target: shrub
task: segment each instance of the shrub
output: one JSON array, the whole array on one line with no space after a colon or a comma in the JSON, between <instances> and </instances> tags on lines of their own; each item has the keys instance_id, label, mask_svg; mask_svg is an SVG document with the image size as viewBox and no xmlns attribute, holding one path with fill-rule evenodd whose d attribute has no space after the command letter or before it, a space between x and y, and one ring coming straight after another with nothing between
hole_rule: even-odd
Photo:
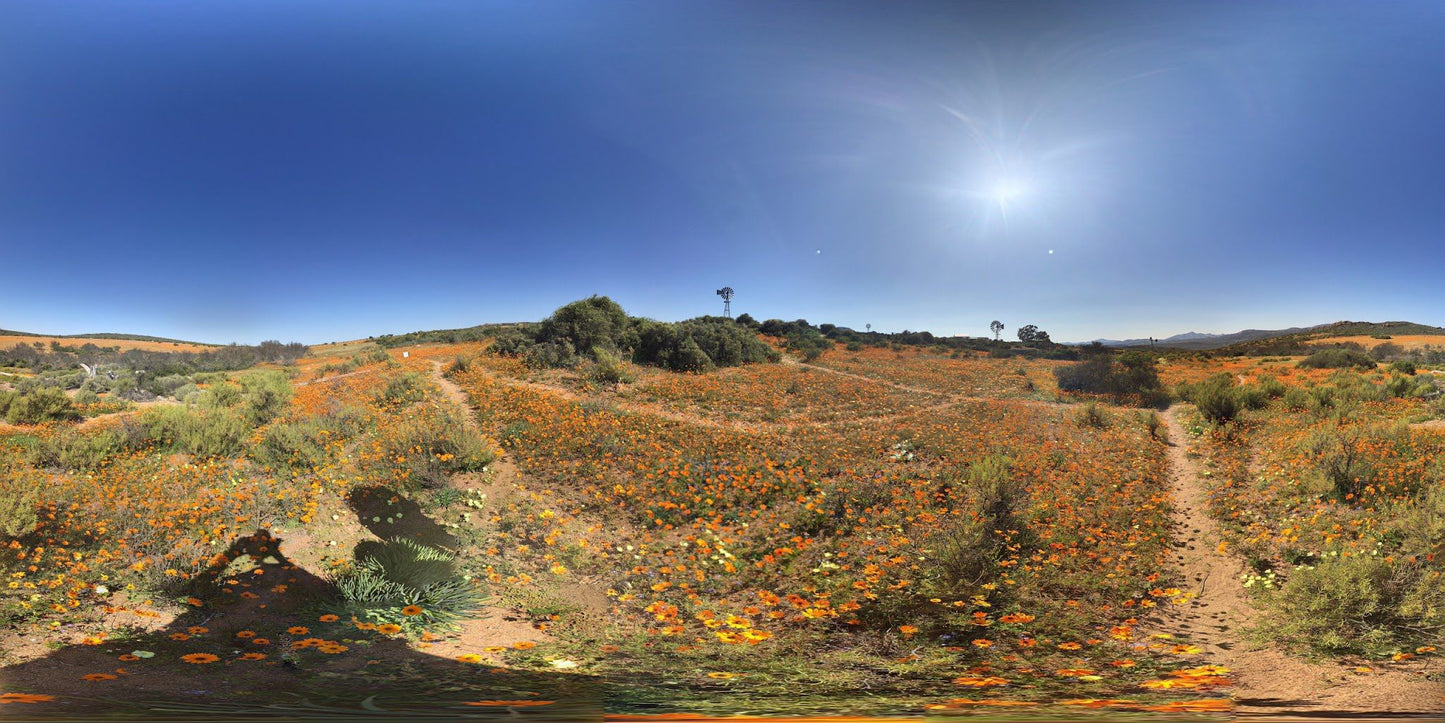
<instances>
[{"instance_id":1,"label":"shrub","mask_svg":"<svg viewBox=\"0 0 1445 723\"><path fill-rule=\"evenodd\" d=\"M0 509L0 537L19 537L33 530L38 521L36 509L42 502L41 486L17 479L0 479Z\"/></svg>"},{"instance_id":2,"label":"shrub","mask_svg":"<svg viewBox=\"0 0 1445 723\"><path fill-rule=\"evenodd\" d=\"M1167 402L1168 396L1158 378L1156 362L1147 353L1135 351L1122 354L1117 359L1110 354L1096 354L1084 361L1054 370L1060 390L1068 392L1079 392L1111 396L1120 401L1128 401L1146 406L1161 406Z\"/></svg>"},{"instance_id":3,"label":"shrub","mask_svg":"<svg viewBox=\"0 0 1445 723\"><path fill-rule=\"evenodd\" d=\"M1417 374L1418 370L1417 366L1413 361L1403 360L1392 362L1389 368L1391 371L1410 376Z\"/></svg>"},{"instance_id":4,"label":"shrub","mask_svg":"<svg viewBox=\"0 0 1445 723\"><path fill-rule=\"evenodd\" d=\"M240 403L242 395L242 388L229 380L225 380L214 383L202 393L199 402L202 407L210 409L224 409L233 407Z\"/></svg>"},{"instance_id":5,"label":"shrub","mask_svg":"<svg viewBox=\"0 0 1445 723\"><path fill-rule=\"evenodd\" d=\"M178 401L190 403L197 401L202 390L194 383L188 383L173 390L169 395Z\"/></svg>"},{"instance_id":6,"label":"shrub","mask_svg":"<svg viewBox=\"0 0 1445 723\"><path fill-rule=\"evenodd\" d=\"M175 396L176 390L191 384L190 380L186 376L180 375L164 375L151 380L147 385L149 391L160 396Z\"/></svg>"},{"instance_id":7,"label":"shrub","mask_svg":"<svg viewBox=\"0 0 1445 723\"><path fill-rule=\"evenodd\" d=\"M20 394L12 394L0 399L0 405L5 405L5 417L11 424L24 425L38 424L53 421L70 421L80 417L69 397L60 389L46 387Z\"/></svg>"},{"instance_id":8,"label":"shrub","mask_svg":"<svg viewBox=\"0 0 1445 723\"><path fill-rule=\"evenodd\" d=\"M399 459L409 478L427 487L437 487L445 484L449 474L480 469L493 460L493 453L456 412L439 411L410 418L387 442L387 459Z\"/></svg>"},{"instance_id":9,"label":"shrub","mask_svg":"<svg viewBox=\"0 0 1445 723\"><path fill-rule=\"evenodd\" d=\"M314 468L324 464L328 456L325 448L328 435L315 420L280 422L269 425L263 433L261 439L248 450L249 456L258 463L273 469L303 469Z\"/></svg>"},{"instance_id":10,"label":"shrub","mask_svg":"<svg viewBox=\"0 0 1445 723\"><path fill-rule=\"evenodd\" d=\"M377 394L377 401L390 406L403 407L422 401L425 397L427 385L422 376L416 372L407 372L390 379L382 390Z\"/></svg>"},{"instance_id":11,"label":"shrub","mask_svg":"<svg viewBox=\"0 0 1445 723\"><path fill-rule=\"evenodd\" d=\"M540 324L536 334L536 340L541 343L565 343L573 349L590 350L596 348L616 350L624 346L624 336L631 327L630 319L620 305L605 296L593 296L586 299L570 303L558 309L547 319Z\"/></svg>"},{"instance_id":12,"label":"shrub","mask_svg":"<svg viewBox=\"0 0 1445 723\"><path fill-rule=\"evenodd\" d=\"M1263 616L1260 632L1290 647L1331 655L1347 654L1382 655L1395 651L1410 632L1432 636L1445 629L1445 590L1427 567L1403 559L1387 561L1379 556L1357 555L1327 558L1316 566L1295 568L1279 591L1266 595L1266 604L1276 614Z\"/></svg>"},{"instance_id":13,"label":"shrub","mask_svg":"<svg viewBox=\"0 0 1445 723\"><path fill-rule=\"evenodd\" d=\"M235 457L244 449L248 428L240 414L226 409L192 409L174 406L161 406L148 409L142 417L147 436L161 446L205 457Z\"/></svg>"},{"instance_id":14,"label":"shrub","mask_svg":"<svg viewBox=\"0 0 1445 723\"><path fill-rule=\"evenodd\" d=\"M1291 387L1284 393L1283 402L1288 409L1296 412L1303 411L1311 407L1311 395L1306 390L1296 387Z\"/></svg>"},{"instance_id":15,"label":"shrub","mask_svg":"<svg viewBox=\"0 0 1445 723\"><path fill-rule=\"evenodd\" d=\"M284 410L293 394L293 390L286 376L282 372L269 371L264 373L249 374L241 380L242 397L241 402L241 412L247 422L253 425L260 425L269 421Z\"/></svg>"},{"instance_id":16,"label":"shrub","mask_svg":"<svg viewBox=\"0 0 1445 723\"><path fill-rule=\"evenodd\" d=\"M1195 405L1206 420L1214 424L1222 424L1234 420L1244 406L1237 392L1235 378L1225 372L1213 376L1201 383L1193 385L1184 385L1179 388L1179 396Z\"/></svg>"},{"instance_id":17,"label":"shrub","mask_svg":"<svg viewBox=\"0 0 1445 723\"><path fill-rule=\"evenodd\" d=\"M762 341L751 330L724 317L700 317L675 324L677 337L690 337L707 356L713 366L726 367L752 363L778 361L778 353Z\"/></svg>"},{"instance_id":18,"label":"shrub","mask_svg":"<svg viewBox=\"0 0 1445 723\"><path fill-rule=\"evenodd\" d=\"M1376 362L1363 352L1353 349L1338 348L1319 351L1312 354L1298 363L1299 368L1356 368L1370 369L1376 367Z\"/></svg>"},{"instance_id":19,"label":"shrub","mask_svg":"<svg viewBox=\"0 0 1445 723\"><path fill-rule=\"evenodd\" d=\"M1108 420L1104 412L1097 403L1090 401L1085 405L1080 414L1080 422L1083 426L1098 428L1104 428L1108 426Z\"/></svg>"},{"instance_id":20,"label":"shrub","mask_svg":"<svg viewBox=\"0 0 1445 723\"><path fill-rule=\"evenodd\" d=\"M711 365L711 360L697 343L690 336L682 339L675 351L670 354L668 368L678 371L691 372L699 372L706 371Z\"/></svg>"},{"instance_id":21,"label":"shrub","mask_svg":"<svg viewBox=\"0 0 1445 723\"><path fill-rule=\"evenodd\" d=\"M596 359L590 370L589 376L595 381L602 384L614 386L620 384L633 382L636 378L623 362L612 353L604 349L599 348L593 350L593 355Z\"/></svg>"},{"instance_id":22,"label":"shrub","mask_svg":"<svg viewBox=\"0 0 1445 723\"><path fill-rule=\"evenodd\" d=\"M555 340L529 346L524 355L524 361L527 366L540 369L553 368L573 368L579 361L574 347L570 341L562 340Z\"/></svg>"},{"instance_id":23,"label":"shrub","mask_svg":"<svg viewBox=\"0 0 1445 723\"><path fill-rule=\"evenodd\" d=\"M27 460L33 465L40 467L56 467L75 470L92 470L97 468L107 459L117 453L138 447L132 445L136 440L128 439L121 430L110 428L92 431L71 428L61 430L43 442L33 445L28 449Z\"/></svg>"}]
</instances>

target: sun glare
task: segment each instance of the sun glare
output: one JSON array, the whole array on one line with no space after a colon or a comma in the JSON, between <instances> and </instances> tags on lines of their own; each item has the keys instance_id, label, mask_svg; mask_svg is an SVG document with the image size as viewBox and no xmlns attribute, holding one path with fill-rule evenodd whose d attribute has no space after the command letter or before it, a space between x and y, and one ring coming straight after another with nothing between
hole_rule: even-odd
<instances>
[{"instance_id":1,"label":"sun glare","mask_svg":"<svg viewBox=\"0 0 1445 723\"><path fill-rule=\"evenodd\" d=\"M1001 179L995 183L991 193L992 198L1002 207L1005 207L1023 196L1024 190L1021 184L1011 179Z\"/></svg>"}]
</instances>

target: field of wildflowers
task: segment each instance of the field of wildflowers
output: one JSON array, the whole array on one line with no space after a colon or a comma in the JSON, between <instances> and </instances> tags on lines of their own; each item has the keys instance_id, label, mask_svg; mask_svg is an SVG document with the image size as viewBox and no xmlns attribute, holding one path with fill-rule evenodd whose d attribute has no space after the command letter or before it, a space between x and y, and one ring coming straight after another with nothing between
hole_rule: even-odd
<instances>
[{"instance_id":1,"label":"field of wildflowers","mask_svg":"<svg viewBox=\"0 0 1445 723\"><path fill-rule=\"evenodd\" d=\"M289 395L274 416L244 423L238 454L190 453L147 431L147 409L75 427L61 424L0 429L0 546L3 703L29 710L234 712L266 705L283 714L425 705L438 715L473 708L625 714L968 714L1009 709L1227 712L1230 676L1185 635L1161 627L1161 608L1187 604L1192 594L1171 564L1166 447L1147 411L1101 405L1087 418L1053 386L1055 362L880 349L829 350L809 363L759 364L694 375L634 368L632 384L600 384L586 369L538 371L470 342L307 357L289 368ZM1430 400L1356 399L1374 379L1348 380L1282 363L1183 360L1160 367L1168 383L1197 382L1222 371L1253 384L1267 376L1333 403L1293 408L1288 393L1226 428L1198 420L1190 443L1220 483L1214 504L1234 547L1257 563L1264 604L1299 613L1310 600L1275 594L1299 568L1357 555L1380 561L1424 592L1394 600L1401 621L1439 589L1438 535L1419 501L1440 499L1442 433L1407 422L1433 413ZM460 624L419 604L337 615L335 583L378 541L402 536L444 549L487 606ZM1430 630L1380 622L1369 651L1385 664L1434 654ZM115 440L77 466L40 451L75 437ZM1270 635L1319 648L1320 630L1289 628Z\"/></svg>"}]
</instances>

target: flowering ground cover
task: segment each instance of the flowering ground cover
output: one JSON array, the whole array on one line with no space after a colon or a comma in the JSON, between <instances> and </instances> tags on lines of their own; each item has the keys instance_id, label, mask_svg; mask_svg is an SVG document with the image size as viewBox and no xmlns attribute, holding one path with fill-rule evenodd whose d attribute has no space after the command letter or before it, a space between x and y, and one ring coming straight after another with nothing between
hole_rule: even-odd
<instances>
[{"instance_id":1,"label":"flowering ground cover","mask_svg":"<svg viewBox=\"0 0 1445 723\"><path fill-rule=\"evenodd\" d=\"M0 431L0 488L7 528L0 531L1 704L28 713L186 716L264 711L283 716L375 711L447 717L480 710L536 717L692 715L941 715L1227 713L1232 675L1160 612L1189 605L1193 590L1171 560L1169 446L1150 411L1072 403L1053 386L1053 363L874 349L826 351L814 364L762 364L692 375L633 368L633 383L602 383L586 368L536 372L475 342L317 355L294 366L283 404L265 420L202 403L175 406L202 421L238 417L241 427L187 427L148 408L78 426L13 427ZM1212 505L1235 548L1286 579L1285 565L1361 556L1438 582L1427 521L1413 517L1440 487L1441 432L1408 421L1434 414L1428 400L1364 400L1342 421L1309 406L1291 409L1287 389L1344 399L1362 383L1276 362L1197 360L1162 365L1168 382L1196 382L1222 371L1253 384L1282 378L1287 393L1226 428L1194 419L1188 443L1219 485ZM452 617L435 589L364 604L348 597L381 541L400 539L439 550L451 594L477 596L473 611ZM1374 666L1413 665L1436 654L1427 636L1394 629L1373 654ZM203 432L234 434L236 442L206 446ZM1328 476L1346 456L1349 474Z\"/></svg>"}]
</instances>

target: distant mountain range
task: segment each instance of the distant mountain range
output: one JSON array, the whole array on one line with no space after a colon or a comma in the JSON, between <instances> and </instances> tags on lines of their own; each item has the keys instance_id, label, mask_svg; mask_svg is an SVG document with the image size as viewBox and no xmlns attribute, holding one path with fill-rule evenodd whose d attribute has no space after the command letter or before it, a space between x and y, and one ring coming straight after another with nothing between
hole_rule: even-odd
<instances>
[{"instance_id":1,"label":"distant mountain range","mask_svg":"<svg viewBox=\"0 0 1445 723\"><path fill-rule=\"evenodd\" d=\"M1282 336L1319 328L1320 327L1294 327L1289 329L1271 330L1250 329L1227 334L1202 333L1193 331L1153 340L1153 345L1166 347L1205 350L1218 348L1238 343ZM1120 347L1147 346L1151 344L1150 338L1121 340L1103 339L1095 340L1105 346Z\"/></svg>"},{"instance_id":2,"label":"distant mountain range","mask_svg":"<svg viewBox=\"0 0 1445 723\"><path fill-rule=\"evenodd\" d=\"M1343 336L1386 334L1445 334L1445 329L1408 322L1384 322L1380 323L1341 321L1308 327L1296 327L1274 330L1249 329L1227 334L1200 333L1192 331L1159 339L1129 339L1123 340L1101 339L1095 340L1104 346L1115 347L1155 346L1191 350L1211 350L1238 344L1294 335L1303 335L1302 338L1323 338Z\"/></svg>"}]
</instances>

